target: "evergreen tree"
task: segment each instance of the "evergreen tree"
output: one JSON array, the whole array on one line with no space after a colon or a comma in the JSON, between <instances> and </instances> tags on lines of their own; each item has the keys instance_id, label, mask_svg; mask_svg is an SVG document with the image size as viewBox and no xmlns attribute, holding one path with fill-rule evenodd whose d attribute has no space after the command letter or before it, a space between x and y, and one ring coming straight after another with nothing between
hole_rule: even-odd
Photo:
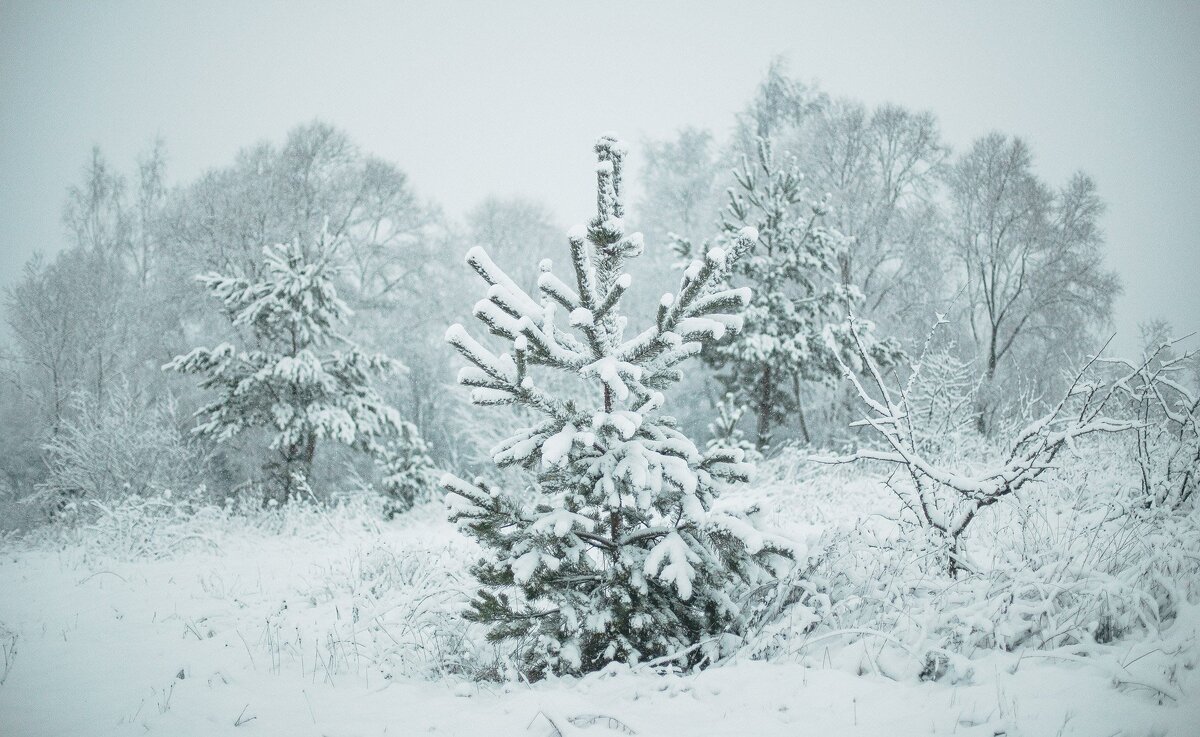
<instances>
[{"instance_id":1,"label":"evergreen tree","mask_svg":"<svg viewBox=\"0 0 1200 737\"><path fill-rule=\"evenodd\" d=\"M413 422L400 422L397 434L377 451L377 461L381 468L381 489L387 500L385 512L389 519L410 509L437 486L437 473L426 444Z\"/></svg>"},{"instance_id":2,"label":"evergreen tree","mask_svg":"<svg viewBox=\"0 0 1200 737\"><path fill-rule=\"evenodd\" d=\"M746 439L739 425L747 410L745 405L737 401L737 396L730 392L716 403L717 416L708 426L710 437L706 444L707 449L724 448L735 448L743 451L747 460L760 461L761 457L753 443Z\"/></svg>"},{"instance_id":3,"label":"evergreen tree","mask_svg":"<svg viewBox=\"0 0 1200 737\"><path fill-rule=\"evenodd\" d=\"M744 327L730 340L709 342L702 355L703 362L723 372L718 375L727 390L750 404L757 417L756 447L761 451L770 445L775 427L799 413L803 431L801 393L802 381L832 381L841 375L833 347L850 344L848 312L863 299L858 289L839 280L838 254L851 245L844 236L823 224L828 205L823 201L811 201L795 161L778 162L768 138L759 138L754 163L746 158L734 174L737 186L729 190L729 202L722 217L722 242L735 241L749 226L758 232L758 248L747 258L736 261L720 274L724 285L745 284L754 286L754 298L744 314ZM898 350L892 342L875 342L870 325L859 319L858 330L882 363L890 362ZM681 255L691 259L699 249L688 239L675 239L674 248Z\"/></svg>"},{"instance_id":4,"label":"evergreen tree","mask_svg":"<svg viewBox=\"0 0 1200 737\"><path fill-rule=\"evenodd\" d=\"M523 494L443 476L454 520L482 543L488 555L472 569L482 585L467 616L491 625L490 639L516 645L526 676L592 671L612 661L638 662L664 657L687 666L714 661L745 626L752 612L745 595L789 563L790 547L756 530L744 513L713 507L725 483L746 480L750 469L738 449L716 449L703 453L662 413L663 388L680 379L679 364L743 323L739 312L750 300L750 290L720 288L727 270L752 249L758 236L750 227L730 240L730 249L714 248L685 270L677 296L664 294L652 325L627 340L620 301L632 282L624 267L643 251L642 235L624 233L622 192L623 146L608 135L597 141L597 215L568 234L576 287L561 282L544 260L538 282L540 302L523 291L480 248L470 250L466 261L490 286L474 312L493 334L511 343L512 351L497 355L454 324L446 338L470 363L458 375L477 405L525 405L545 419L493 448L493 460L502 467L516 464L537 472L533 492ZM545 391L541 377L561 371L587 383L592 401L564 400ZM559 324L559 309L566 313L569 329Z\"/></svg>"},{"instance_id":5,"label":"evergreen tree","mask_svg":"<svg viewBox=\"0 0 1200 737\"><path fill-rule=\"evenodd\" d=\"M218 301L235 328L250 332L253 348L238 349L228 342L211 349L200 347L165 364L164 369L205 376L199 386L216 391L218 397L197 411L197 433L223 442L250 428L268 428L272 433L270 448L276 455L267 465L275 483L274 498L285 502L308 484L318 441L329 439L366 452L399 429L400 419L396 410L385 403L371 386L371 378L398 369L398 364L385 356L365 354L335 330L352 312L338 296L333 281L336 271L331 259L333 251L324 235L310 255L296 242L265 247L261 279L208 273L197 278Z\"/></svg>"}]
</instances>

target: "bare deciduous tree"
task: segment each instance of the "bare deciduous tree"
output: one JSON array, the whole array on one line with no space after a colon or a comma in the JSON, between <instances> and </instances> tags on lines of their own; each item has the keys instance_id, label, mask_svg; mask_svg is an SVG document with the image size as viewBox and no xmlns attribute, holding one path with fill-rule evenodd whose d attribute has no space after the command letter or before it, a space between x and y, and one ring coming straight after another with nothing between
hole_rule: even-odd
<instances>
[{"instance_id":1,"label":"bare deciduous tree","mask_svg":"<svg viewBox=\"0 0 1200 737\"><path fill-rule=\"evenodd\" d=\"M857 285L864 296L863 310L874 318L884 315L909 316L915 305L925 306L939 295L942 271L939 256L935 249L941 216L935 203L941 170L948 151L941 141L936 121L930 113L916 113L895 105L884 105L871 112L856 102L836 101L823 111L806 154L806 169L813 174L812 187L831 193L829 220L832 226L852 239L848 247L839 254L842 283Z\"/></svg>"},{"instance_id":2,"label":"bare deciduous tree","mask_svg":"<svg viewBox=\"0 0 1200 737\"><path fill-rule=\"evenodd\" d=\"M568 256L561 244L563 229L557 224L548 208L539 202L519 197L489 197L476 205L466 215L467 234L471 245L481 247L500 258L507 259L524 257L531 253ZM534 268L528 268L527 273L514 275L524 287L535 288L538 271Z\"/></svg>"},{"instance_id":3,"label":"bare deciduous tree","mask_svg":"<svg viewBox=\"0 0 1200 737\"><path fill-rule=\"evenodd\" d=\"M955 163L948 176L951 204L951 244L963 270L968 298L968 319L989 380L995 378L999 366L1023 342L1064 345L1086 336L1089 328L1107 322L1120 287L1118 277L1103 266L1103 237L1097 221L1104 209L1091 178L1077 173L1061 191L1053 192L1032 172L1032 154L1022 139L993 134L979 140Z\"/></svg>"},{"instance_id":4,"label":"bare deciduous tree","mask_svg":"<svg viewBox=\"0 0 1200 737\"><path fill-rule=\"evenodd\" d=\"M353 284L347 298L357 308L379 306L398 290L415 285L426 233L436 220L436 213L417 199L403 171L389 163L362 153L344 133L325 123L315 122L294 128L281 149L265 143L240 151L233 166L209 171L174 200L167 233L184 275L208 270L235 271L256 279L261 244L287 242L314 243L327 226L328 236L345 244L340 253L346 277Z\"/></svg>"},{"instance_id":5,"label":"bare deciduous tree","mask_svg":"<svg viewBox=\"0 0 1200 737\"><path fill-rule=\"evenodd\" d=\"M721 181L728 173L719 161L719 152L710 132L692 127L680 129L675 139L647 142L644 146L644 194L638 205L639 219L646 225L650 235L658 239L666 239L672 234L691 240L700 240L715 222L722 203Z\"/></svg>"}]
</instances>

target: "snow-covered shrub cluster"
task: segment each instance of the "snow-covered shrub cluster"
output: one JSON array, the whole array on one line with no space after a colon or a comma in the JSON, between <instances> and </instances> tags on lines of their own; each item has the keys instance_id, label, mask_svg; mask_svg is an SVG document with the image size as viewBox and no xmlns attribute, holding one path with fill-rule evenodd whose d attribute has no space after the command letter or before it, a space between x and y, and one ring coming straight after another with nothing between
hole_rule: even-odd
<instances>
[{"instance_id":1,"label":"snow-covered shrub cluster","mask_svg":"<svg viewBox=\"0 0 1200 737\"><path fill-rule=\"evenodd\" d=\"M1165 340L1156 345L1152 345L1140 361L1106 360L1102 362L1109 371L1108 378L1122 403L1125 414L1136 423L1136 459L1140 474L1140 485L1147 503L1180 510L1194 503L1194 496L1200 485L1200 387L1189 386L1187 374L1197 356L1196 352L1177 352L1175 347L1179 340Z\"/></svg>"},{"instance_id":2,"label":"snow-covered shrub cluster","mask_svg":"<svg viewBox=\"0 0 1200 737\"><path fill-rule=\"evenodd\" d=\"M312 536L317 533L342 538L347 531L377 531L377 522L384 517L385 499L374 493L333 494L325 504L299 499L283 504L265 503L250 495L225 496L219 501L202 486L177 492L169 489L142 496L118 494L106 499L89 499L69 504L62 514L70 516L69 523L38 526L13 537L14 544L29 549L50 549L79 554L88 559L167 559L197 551L222 552L226 542L250 536Z\"/></svg>"},{"instance_id":3,"label":"snow-covered shrub cluster","mask_svg":"<svg viewBox=\"0 0 1200 737\"><path fill-rule=\"evenodd\" d=\"M976 567L962 544L969 527L984 512L1040 479L1062 454L1077 452L1078 445L1097 435L1127 433L1139 427L1137 421L1122 418L1114 407L1119 382L1089 382L1084 378L1095 359L1075 375L1063 396L1043 413L1017 427L1010 436L990 443L1000 452L989 457L964 458L947 450L944 443L930 443L929 439L938 435L922 425L954 420L952 415L922 417L922 407L913 405L914 386L921 381L922 364L918 360L903 385L891 386L859 333L853 316L849 327L854 349L846 356L835 350L836 359L864 406L864 418L852 425L869 428L875 435L850 455L816 457L819 462L838 463L868 462L888 465L896 471L887 482L904 507L903 521L915 526L914 534L924 537L950 576ZM922 358L928 352L940 319L928 336ZM835 346L832 330L828 336L830 346Z\"/></svg>"},{"instance_id":4,"label":"snow-covered shrub cluster","mask_svg":"<svg viewBox=\"0 0 1200 737\"><path fill-rule=\"evenodd\" d=\"M1190 647L1187 630L1200 595L1200 520L1185 491L1195 467L1176 461L1191 451L1194 394L1168 370L1156 374L1156 362L1089 362L1051 411L1015 426L1010 435L978 436L971 421L974 387L959 362L929 347L903 382L893 387L863 345L839 361L864 405L862 446L850 455L809 457L793 450L773 457L761 478L764 505L779 510L773 522L796 536L808 536L812 555L774 593L787 603L749 637L740 657L794 658L807 663L829 662L831 646L850 668L903 677L971 679L972 660L997 652L1040 653L1065 659L1099 658L1117 683L1147 688L1161 698L1175 698L1173 655L1147 659L1136 678L1123 665L1128 641L1162 644L1163 654ZM798 514L773 506L783 497L804 511ZM850 513L841 519L816 510L841 508Z\"/></svg>"},{"instance_id":5,"label":"snow-covered shrub cluster","mask_svg":"<svg viewBox=\"0 0 1200 737\"><path fill-rule=\"evenodd\" d=\"M1115 683L1148 688L1154 697L1174 698L1174 655L1194 647L1189 634L1200 599L1200 517L1142 503L1134 466L1123 459L1121 438L1108 438L1064 462L1056 474L998 505L968 533L976 567L952 579L938 565L940 550L896 520L902 508L886 486L887 474L867 475L834 465L796 477L785 467L764 491L772 502L788 497L800 511L780 509L771 522L792 534L813 537L809 562L781 585L791 603L750 638L738 657L793 661L903 679L947 679L969 682L977 675L975 661L999 652L1019 654L1010 667L1017 668L1022 657L1073 659L1112 677ZM1161 651L1130 670L1123 666L1157 648ZM815 507L825 510L816 529L806 511Z\"/></svg>"},{"instance_id":6,"label":"snow-covered shrub cluster","mask_svg":"<svg viewBox=\"0 0 1200 737\"><path fill-rule=\"evenodd\" d=\"M183 429L173 401L153 403L125 385L119 385L97 404L92 398L78 393L72 403L73 412L46 444L47 472L35 495L25 501L46 508L50 513L58 515L92 501L107 503L127 496L144 497L170 492L188 492L203 484L207 469L208 449Z\"/></svg>"},{"instance_id":7,"label":"snow-covered shrub cluster","mask_svg":"<svg viewBox=\"0 0 1200 737\"><path fill-rule=\"evenodd\" d=\"M643 662L662 658L688 664L714 661L737 642L754 604L746 599L786 568L792 553L789 544L756 530L747 515L716 501L725 483L748 479L741 449L714 448L702 454L662 411L663 389L680 378L679 364L740 327L751 290L728 285L731 269L755 247L759 234L747 227L687 266L676 294L663 295L653 324L627 339L628 318L620 313L622 297L633 281L627 267L643 250L642 235L625 231L622 183L625 148L607 135L596 142L597 213L588 225L572 229L569 238L575 287L566 285L544 260L538 282L540 299L532 298L479 248L468 252L467 262L488 284L487 297L475 305L475 316L495 335L511 344L511 352L496 354L455 324L446 337L468 362L458 376L479 406L524 404L543 418L491 450L496 465L536 468L536 487L528 494L447 476L444 480L455 519L486 548L487 556L473 569L482 584L468 617L491 625L490 638L514 646L521 656L520 671L529 676L593 671L613 661ZM539 376L553 371L573 375L591 388L582 403L549 394Z\"/></svg>"}]
</instances>

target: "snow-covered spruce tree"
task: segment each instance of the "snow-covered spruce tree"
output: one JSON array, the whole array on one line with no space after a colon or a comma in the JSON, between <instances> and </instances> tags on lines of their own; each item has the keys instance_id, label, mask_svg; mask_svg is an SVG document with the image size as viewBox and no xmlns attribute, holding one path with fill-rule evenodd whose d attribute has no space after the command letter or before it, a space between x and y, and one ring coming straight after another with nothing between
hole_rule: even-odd
<instances>
[{"instance_id":1,"label":"snow-covered spruce tree","mask_svg":"<svg viewBox=\"0 0 1200 737\"><path fill-rule=\"evenodd\" d=\"M333 280L336 273L328 240L324 235L309 255L298 242L265 247L261 280L210 273L197 277L212 297L216 298L236 329L247 331L253 348L239 349L226 342L214 348L197 348L170 361L163 369L202 375L201 388L215 390L217 397L196 412L200 422L194 432L222 442L250 428L267 428L272 434L269 446L275 457L266 464L273 482L269 497L283 503L307 486L319 440L332 440L362 451L377 451L379 442L397 432L401 421L396 410L384 402L371 385L371 379L398 369L400 365L382 354L365 354L337 332L336 327L352 313L337 295Z\"/></svg>"},{"instance_id":2,"label":"snow-covered spruce tree","mask_svg":"<svg viewBox=\"0 0 1200 737\"><path fill-rule=\"evenodd\" d=\"M828 202L811 200L795 160L779 162L768 139L759 138L754 161L745 158L734 174L737 185L728 191L728 204L722 215L723 234L718 242L731 242L749 226L758 231L758 246L753 254L730 265L721 275L724 285L751 284L755 295L745 314L745 325L732 339L706 344L701 360L716 369L725 388L750 405L757 418L756 446L761 451L770 446L774 428L798 413L803 427L801 381L834 381L841 375L836 358L822 337L829 327L843 345L851 345L845 314L863 300L860 290L839 280L838 255L853 243L824 223ZM900 353L893 341L875 341L871 324L860 320L857 328L878 361L887 365ZM685 258L694 258L699 248L686 239L675 239L674 249Z\"/></svg>"},{"instance_id":3,"label":"snow-covered spruce tree","mask_svg":"<svg viewBox=\"0 0 1200 737\"><path fill-rule=\"evenodd\" d=\"M446 338L470 363L458 375L478 405L522 404L537 411L545 419L495 447L492 458L501 467L518 464L537 472L532 494L520 494L448 476L443 478L454 520L482 543L488 555L473 568L481 586L467 616L491 625L490 639L515 647L525 676L593 671L612 661L641 662L662 658L687 666L713 661L736 640L752 611L746 594L774 577L793 553L786 544L756 530L743 512L718 510L713 504L725 483L746 480L750 469L736 448L702 452L662 414L663 388L680 378L678 364L699 353L703 345L741 327L739 312L750 300L750 290L719 288L725 270L753 248L757 235L749 228L732 241L730 249L714 248L686 269L677 296L664 294L652 325L627 340L620 300L632 281L626 264L643 251L642 235L624 233L621 176L624 148L609 135L597 141L597 214L587 227L579 226L569 233L575 288L561 281L543 260L539 280L540 302L521 290L480 248L471 249L466 261L490 286L473 312L493 334L512 343L512 351L497 355L454 324ZM565 401L542 390L538 376L565 371L590 385L591 402ZM570 329L559 324L564 313Z\"/></svg>"},{"instance_id":4,"label":"snow-covered spruce tree","mask_svg":"<svg viewBox=\"0 0 1200 737\"><path fill-rule=\"evenodd\" d=\"M739 425L747 410L746 406L739 402L735 394L728 392L716 405L717 416L708 426L710 437L706 444L706 448L734 448L744 451L746 461L755 461L761 458L753 443L746 439Z\"/></svg>"},{"instance_id":5,"label":"snow-covered spruce tree","mask_svg":"<svg viewBox=\"0 0 1200 737\"><path fill-rule=\"evenodd\" d=\"M376 455L381 474L381 490L387 501L385 513L389 519L408 510L437 487L438 474L427 447L416 426L410 422L404 421L399 426L397 434L380 447Z\"/></svg>"}]
</instances>

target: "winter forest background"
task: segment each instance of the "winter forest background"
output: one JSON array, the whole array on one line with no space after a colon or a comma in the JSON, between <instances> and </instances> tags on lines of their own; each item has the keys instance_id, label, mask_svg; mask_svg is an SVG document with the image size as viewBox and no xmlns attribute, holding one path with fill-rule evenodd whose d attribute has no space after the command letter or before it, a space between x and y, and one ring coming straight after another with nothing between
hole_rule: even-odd
<instances>
[{"instance_id":1,"label":"winter forest background","mask_svg":"<svg viewBox=\"0 0 1200 737\"><path fill-rule=\"evenodd\" d=\"M1150 315L1114 339L1125 275L1112 266L1111 250L1140 248L1106 236L1107 186L1086 171L1051 178L1039 165L1039 140L984 128L966 145L950 146L935 110L854 99L763 48L758 76L718 127L680 119L668 136L610 134L600 95L562 173L595 188L594 204L567 219L542 200L501 190L474 202L436 202L406 170L324 116L297 120L284 136L249 141L196 176L174 176L171 130L159 130L133 158L91 148L60 200L63 244L47 244L5 281L0 375L0 732L10 734L242 733L655 734L1188 734L1198 718L1200 370L1195 315ZM71 708L55 711L52 693L73 693Z\"/></svg>"}]
</instances>

